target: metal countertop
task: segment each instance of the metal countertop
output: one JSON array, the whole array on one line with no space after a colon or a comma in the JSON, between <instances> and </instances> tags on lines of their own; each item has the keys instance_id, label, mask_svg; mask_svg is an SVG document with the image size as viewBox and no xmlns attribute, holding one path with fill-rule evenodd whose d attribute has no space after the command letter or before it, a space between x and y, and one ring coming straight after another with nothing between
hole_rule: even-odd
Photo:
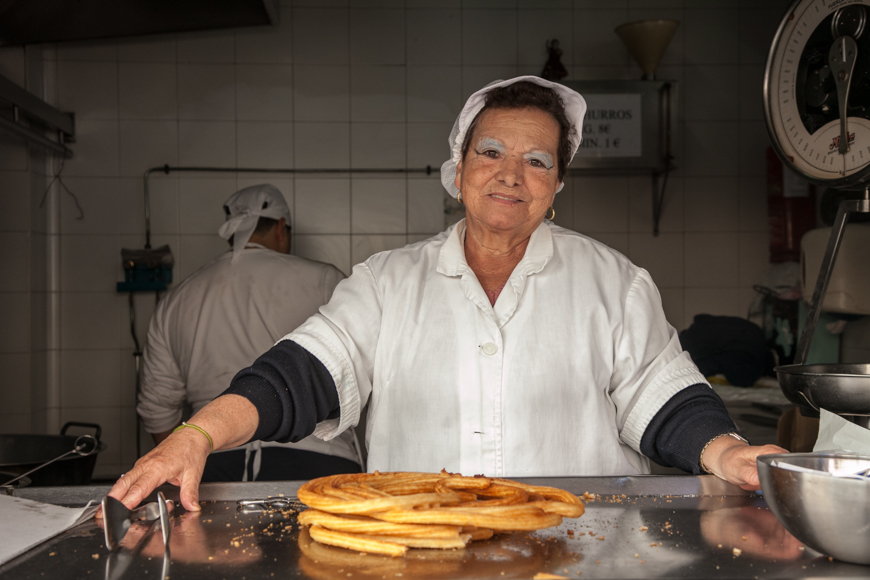
<instances>
[{"instance_id":1,"label":"metal countertop","mask_svg":"<svg viewBox=\"0 0 870 580\"><path fill-rule=\"evenodd\" d=\"M302 482L270 482L207 484L201 486L202 513L196 514L179 509L174 513L169 557L165 560L160 533L147 534L145 525L134 525L120 550L110 554L104 545L102 529L93 521L84 523L0 567L2 580L57 578L154 579L294 578L337 579L531 578L542 572L569 578L812 578L868 577L870 568L831 560L803 546L782 528L760 495L731 486L712 476L640 476L622 477L554 478L519 479L525 482L562 488L581 496L585 491L597 496L580 519L565 519L559 527L531 533L503 534L460 550L412 550L403 559L366 555L315 543L295 523L301 503L286 511L244 513L237 510L236 500L277 496L294 497ZM103 486L16 489L15 496L67 506L82 506L90 499L100 500L109 488ZM166 497L177 500L177 487L163 487Z\"/></svg>"}]
</instances>

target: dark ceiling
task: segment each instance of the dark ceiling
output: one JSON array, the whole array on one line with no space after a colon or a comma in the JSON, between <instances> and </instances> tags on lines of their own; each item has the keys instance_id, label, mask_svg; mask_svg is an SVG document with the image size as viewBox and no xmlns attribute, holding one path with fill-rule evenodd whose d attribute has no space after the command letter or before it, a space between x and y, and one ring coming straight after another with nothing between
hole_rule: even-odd
<instances>
[{"instance_id":1,"label":"dark ceiling","mask_svg":"<svg viewBox=\"0 0 870 580\"><path fill-rule=\"evenodd\" d=\"M0 0L0 42L2 46L131 36L188 31L273 24L277 17L274 0Z\"/></svg>"}]
</instances>

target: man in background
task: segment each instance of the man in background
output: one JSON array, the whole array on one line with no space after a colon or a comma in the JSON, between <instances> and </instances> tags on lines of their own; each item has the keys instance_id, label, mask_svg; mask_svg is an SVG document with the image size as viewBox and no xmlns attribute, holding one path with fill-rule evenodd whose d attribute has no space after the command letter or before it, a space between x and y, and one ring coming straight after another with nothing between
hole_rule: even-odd
<instances>
[{"instance_id":1,"label":"man in background","mask_svg":"<svg viewBox=\"0 0 870 580\"><path fill-rule=\"evenodd\" d=\"M232 195L224 205L227 220L218 233L231 244L231 250L206 265L168 292L158 305L149 325L137 410L146 428L158 444L177 428L181 428L184 404L190 403L194 413L224 391L236 373L247 366L329 301L335 287L345 277L336 267L290 255L290 211L280 191L270 184L248 187ZM212 453L206 465L202 481L306 480L336 473L360 472L361 460L352 429L335 439L323 442L312 435L296 443L253 442L240 448Z\"/></svg>"}]
</instances>

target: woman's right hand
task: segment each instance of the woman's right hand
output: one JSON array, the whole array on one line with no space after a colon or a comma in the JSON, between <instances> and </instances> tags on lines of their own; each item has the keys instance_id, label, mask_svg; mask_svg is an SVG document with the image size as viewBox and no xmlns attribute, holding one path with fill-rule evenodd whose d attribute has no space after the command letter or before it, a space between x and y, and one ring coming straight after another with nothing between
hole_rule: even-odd
<instances>
[{"instance_id":1,"label":"woman's right hand","mask_svg":"<svg viewBox=\"0 0 870 580\"><path fill-rule=\"evenodd\" d=\"M217 397L193 416L187 424L199 427L181 429L172 433L153 450L139 459L131 470L120 478L111 489L108 495L120 501L129 509L134 509L158 487L164 483L170 483L179 487L182 507L190 511L198 511L199 485L208 455L213 450L234 448L249 441L254 436L259 420L259 414L255 406L246 398L232 394Z\"/></svg>"},{"instance_id":2,"label":"woman's right hand","mask_svg":"<svg viewBox=\"0 0 870 580\"><path fill-rule=\"evenodd\" d=\"M149 453L139 459L131 470L123 475L113 486L108 495L119 500L129 509L134 509L158 487L166 482L179 487L181 504L189 511L199 511L199 485L210 449L208 439L194 429L181 429L168 437Z\"/></svg>"}]
</instances>

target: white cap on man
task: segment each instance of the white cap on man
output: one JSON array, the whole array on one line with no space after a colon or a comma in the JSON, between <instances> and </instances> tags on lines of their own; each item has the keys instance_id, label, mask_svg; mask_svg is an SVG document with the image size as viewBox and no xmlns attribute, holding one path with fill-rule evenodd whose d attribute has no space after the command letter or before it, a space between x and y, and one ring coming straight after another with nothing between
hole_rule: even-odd
<instances>
[{"instance_id":1,"label":"white cap on man","mask_svg":"<svg viewBox=\"0 0 870 580\"><path fill-rule=\"evenodd\" d=\"M292 223L290 211L282 194L276 187L270 184L262 184L245 188L237 192L228 198L223 207L226 214L227 221L220 227L218 233L224 240L233 237L233 253L232 262L236 261L241 252L245 247L256 228L259 218L263 217L277 220L284 218L288 226Z\"/></svg>"}]
</instances>

